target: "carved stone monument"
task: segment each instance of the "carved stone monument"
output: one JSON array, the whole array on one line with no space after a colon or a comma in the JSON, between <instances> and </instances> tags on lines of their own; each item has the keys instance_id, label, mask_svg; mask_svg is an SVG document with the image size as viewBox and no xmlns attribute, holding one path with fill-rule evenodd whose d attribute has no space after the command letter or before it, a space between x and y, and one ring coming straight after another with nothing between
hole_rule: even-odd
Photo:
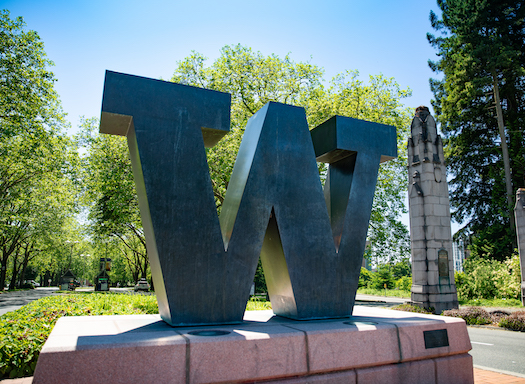
<instances>
[{"instance_id":1,"label":"carved stone monument","mask_svg":"<svg viewBox=\"0 0 525 384\"><path fill-rule=\"evenodd\" d=\"M436 124L427 107L417 107L411 126L411 136L408 141L409 204L410 218L412 264L413 285L411 289L412 295L412 302L422 307L428 308L433 307L436 313L440 313L444 310L458 307L458 302L454 278L450 216L450 210L442 141L437 132Z\"/></svg>"},{"instance_id":2,"label":"carved stone monument","mask_svg":"<svg viewBox=\"0 0 525 384\"><path fill-rule=\"evenodd\" d=\"M517 236L519 253L520 260L521 276L521 287L522 303L525 307L525 188L519 188L516 195L516 202L514 210L515 214Z\"/></svg>"}]
</instances>

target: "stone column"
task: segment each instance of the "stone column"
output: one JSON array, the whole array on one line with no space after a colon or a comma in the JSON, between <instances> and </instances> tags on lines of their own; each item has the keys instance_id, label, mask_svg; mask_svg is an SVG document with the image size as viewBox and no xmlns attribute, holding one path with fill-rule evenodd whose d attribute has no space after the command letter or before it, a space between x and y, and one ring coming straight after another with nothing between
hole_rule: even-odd
<instances>
[{"instance_id":1,"label":"stone column","mask_svg":"<svg viewBox=\"0 0 525 384\"><path fill-rule=\"evenodd\" d=\"M411 125L411 136L408 141L409 205L411 237L411 246L413 281L411 297L414 304L427 308L432 307L438 314L445 310L459 307L454 279L454 273L450 219L450 209L442 142L437 132L436 124L427 107L418 107Z\"/></svg>"},{"instance_id":2,"label":"stone column","mask_svg":"<svg viewBox=\"0 0 525 384\"><path fill-rule=\"evenodd\" d=\"M515 214L517 236L520 261L521 277L521 285L522 305L525 305L525 188L521 188L517 190L516 198L516 202L514 210Z\"/></svg>"}]
</instances>

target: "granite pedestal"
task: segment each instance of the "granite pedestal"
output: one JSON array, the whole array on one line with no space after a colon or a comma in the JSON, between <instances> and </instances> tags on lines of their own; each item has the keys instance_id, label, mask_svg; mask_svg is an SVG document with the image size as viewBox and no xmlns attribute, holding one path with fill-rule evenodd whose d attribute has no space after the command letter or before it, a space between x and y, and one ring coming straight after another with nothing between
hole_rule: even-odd
<instances>
[{"instance_id":1,"label":"granite pedestal","mask_svg":"<svg viewBox=\"0 0 525 384\"><path fill-rule=\"evenodd\" d=\"M247 382L298 383L419 383L473 383L472 359L468 352L471 346L465 322L461 319L355 306L352 318L332 320L298 321L277 317L270 311L245 312L243 324L219 326L174 328L162 321L158 315L63 317L57 323L41 352L34 376L33 384L54 383L242 383Z\"/></svg>"}]
</instances>

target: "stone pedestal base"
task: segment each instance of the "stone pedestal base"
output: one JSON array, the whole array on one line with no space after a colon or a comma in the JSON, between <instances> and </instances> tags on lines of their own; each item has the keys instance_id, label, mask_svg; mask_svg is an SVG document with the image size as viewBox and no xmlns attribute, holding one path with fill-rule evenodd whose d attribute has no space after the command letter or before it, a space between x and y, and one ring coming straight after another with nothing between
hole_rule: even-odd
<instances>
[{"instance_id":1,"label":"stone pedestal base","mask_svg":"<svg viewBox=\"0 0 525 384\"><path fill-rule=\"evenodd\" d=\"M214 383L268 382L293 384L304 383L404 383L473 383L472 359L468 352L471 346L465 323L461 319L355 306L352 318L320 321L296 321L275 317L271 311L246 312L243 324L189 328L172 328L155 315L72 317L64 317L59 320L41 352L34 376L33 384L56 383Z\"/></svg>"},{"instance_id":2,"label":"stone pedestal base","mask_svg":"<svg viewBox=\"0 0 525 384\"><path fill-rule=\"evenodd\" d=\"M459 305L455 285L419 285L413 284L411 290L411 299L412 303L424 308L434 308L435 314L440 314L445 310L457 308L459 307Z\"/></svg>"}]
</instances>

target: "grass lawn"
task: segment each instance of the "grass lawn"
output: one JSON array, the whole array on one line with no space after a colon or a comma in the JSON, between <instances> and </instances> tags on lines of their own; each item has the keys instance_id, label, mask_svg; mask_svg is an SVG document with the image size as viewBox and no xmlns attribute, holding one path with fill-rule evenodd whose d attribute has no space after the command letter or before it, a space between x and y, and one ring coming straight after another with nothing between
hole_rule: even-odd
<instances>
[{"instance_id":1,"label":"grass lawn","mask_svg":"<svg viewBox=\"0 0 525 384\"><path fill-rule=\"evenodd\" d=\"M459 304L463 306L470 306L493 307L510 307L519 308L525 311L525 307L523 307L521 301L516 299L471 299L469 300L459 300Z\"/></svg>"},{"instance_id":2,"label":"grass lawn","mask_svg":"<svg viewBox=\"0 0 525 384\"><path fill-rule=\"evenodd\" d=\"M380 296L395 297L405 298L409 298L412 296L411 295L410 291L400 290L396 289L392 290L386 289L388 290L381 290L366 288L360 288L357 290L357 294L364 294Z\"/></svg>"}]
</instances>

